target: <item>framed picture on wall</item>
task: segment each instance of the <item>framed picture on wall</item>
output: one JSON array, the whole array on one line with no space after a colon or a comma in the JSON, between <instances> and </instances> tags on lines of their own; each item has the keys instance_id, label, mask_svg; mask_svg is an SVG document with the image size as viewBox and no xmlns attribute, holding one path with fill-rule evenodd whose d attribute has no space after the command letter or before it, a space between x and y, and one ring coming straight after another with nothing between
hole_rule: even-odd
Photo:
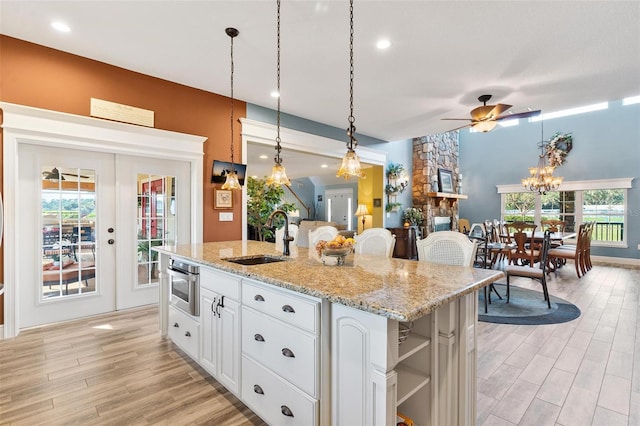
<instances>
[{"instance_id":1,"label":"framed picture on wall","mask_svg":"<svg viewBox=\"0 0 640 426\"><path fill-rule=\"evenodd\" d=\"M451 170L439 168L438 171L438 182L439 192L448 193L454 193L453 180L453 173Z\"/></svg>"},{"instance_id":2,"label":"framed picture on wall","mask_svg":"<svg viewBox=\"0 0 640 426\"><path fill-rule=\"evenodd\" d=\"M214 209L233 209L233 195L231 190L214 189Z\"/></svg>"}]
</instances>

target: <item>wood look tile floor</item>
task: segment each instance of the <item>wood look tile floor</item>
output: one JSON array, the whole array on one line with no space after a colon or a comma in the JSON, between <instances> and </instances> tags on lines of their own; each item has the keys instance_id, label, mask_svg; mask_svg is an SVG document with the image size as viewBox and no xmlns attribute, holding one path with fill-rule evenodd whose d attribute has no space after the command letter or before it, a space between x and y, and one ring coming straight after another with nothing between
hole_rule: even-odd
<instances>
[{"instance_id":1,"label":"wood look tile floor","mask_svg":"<svg viewBox=\"0 0 640 426\"><path fill-rule=\"evenodd\" d=\"M162 339L158 332L158 312L156 307L147 307L23 331L16 339L0 340L0 424L25 425L262 425L265 423L168 340Z\"/></svg>"},{"instance_id":2,"label":"wood look tile floor","mask_svg":"<svg viewBox=\"0 0 640 426\"><path fill-rule=\"evenodd\" d=\"M15 339L0 341L0 424L25 425L96 425L167 425L196 424L219 425L263 425L261 420L170 342L159 337L156 307L125 311L24 331ZM538 326L522 326L479 323L478 336L478 425L640 425L640 340L638 310L640 299L640 270L602 265L597 265L581 279L577 279L572 264L549 278L550 293L575 303L582 311L581 317L569 323ZM533 280L515 279L513 284L538 290Z\"/></svg>"},{"instance_id":3,"label":"wood look tile floor","mask_svg":"<svg viewBox=\"0 0 640 426\"><path fill-rule=\"evenodd\" d=\"M534 326L526 326L479 323L478 338L478 425L560 425L564 426L607 425L640 425L640 341L638 309L640 302L640 269L595 265L583 278L577 279L573 265L569 263L555 274L549 275L548 286L550 294L575 303L581 310L581 317L568 323ZM512 284L540 291L538 282L523 278L512 279Z\"/></svg>"}]
</instances>

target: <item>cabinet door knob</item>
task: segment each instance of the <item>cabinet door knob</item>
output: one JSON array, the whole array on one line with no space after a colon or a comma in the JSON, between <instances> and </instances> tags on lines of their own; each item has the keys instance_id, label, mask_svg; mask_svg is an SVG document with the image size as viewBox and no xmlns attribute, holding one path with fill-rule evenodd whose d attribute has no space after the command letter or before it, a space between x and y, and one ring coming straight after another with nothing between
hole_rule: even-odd
<instances>
[{"instance_id":1,"label":"cabinet door knob","mask_svg":"<svg viewBox=\"0 0 640 426\"><path fill-rule=\"evenodd\" d=\"M281 408L281 413L286 416L290 417L294 417L293 413L292 412L286 405L282 405Z\"/></svg>"},{"instance_id":2,"label":"cabinet door knob","mask_svg":"<svg viewBox=\"0 0 640 426\"><path fill-rule=\"evenodd\" d=\"M191 337L191 334L188 330L185 334L186 337Z\"/></svg>"},{"instance_id":3,"label":"cabinet door knob","mask_svg":"<svg viewBox=\"0 0 640 426\"><path fill-rule=\"evenodd\" d=\"M282 355L286 357L293 358L295 358L295 356L293 352L288 348L283 348L282 351Z\"/></svg>"},{"instance_id":4,"label":"cabinet door knob","mask_svg":"<svg viewBox=\"0 0 640 426\"><path fill-rule=\"evenodd\" d=\"M179 324L177 323L178 322L174 323L173 327L175 328L179 328Z\"/></svg>"},{"instance_id":5,"label":"cabinet door knob","mask_svg":"<svg viewBox=\"0 0 640 426\"><path fill-rule=\"evenodd\" d=\"M264 337L260 334L255 334L254 336L254 340L261 342L264 342L265 341Z\"/></svg>"},{"instance_id":6,"label":"cabinet door knob","mask_svg":"<svg viewBox=\"0 0 640 426\"><path fill-rule=\"evenodd\" d=\"M255 384L253 388L254 392L261 395L264 395L264 391L263 390L259 385Z\"/></svg>"},{"instance_id":7,"label":"cabinet door knob","mask_svg":"<svg viewBox=\"0 0 640 426\"><path fill-rule=\"evenodd\" d=\"M254 296L254 300L256 301L263 302L265 300L262 295L258 294Z\"/></svg>"},{"instance_id":8,"label":"cabinet door knob","mask_svg":"<svg viewBox=\"0 0 640 426\"><path fill-rule=\"evenodd\" d=\"M291 313L295 313L295 309L289 305L285 305L281 307L284 312Z\"/></svg>"}]
</instances>

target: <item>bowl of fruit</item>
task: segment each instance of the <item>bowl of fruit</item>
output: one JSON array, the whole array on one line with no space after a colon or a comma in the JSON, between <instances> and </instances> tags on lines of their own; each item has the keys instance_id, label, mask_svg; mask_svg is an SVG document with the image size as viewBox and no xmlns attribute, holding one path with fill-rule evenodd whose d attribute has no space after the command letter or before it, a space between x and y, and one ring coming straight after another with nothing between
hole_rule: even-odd
<instances>
[{"instance_id":1,"label":"bowl of fruit","mask_svg":"<svg viewBox=\"0 0 640 426\"><path fill-rule=\"evenodd\" d=\"M323 263L324 264L328 264L343 265L347 255L352 252L355 242L352 238L347 238L341 235L337 235L333 240L329 241L321 240L316 244L315 249ZM334 258L333 262L328 262L328 258Z\"/></svg>"}]
</instances>

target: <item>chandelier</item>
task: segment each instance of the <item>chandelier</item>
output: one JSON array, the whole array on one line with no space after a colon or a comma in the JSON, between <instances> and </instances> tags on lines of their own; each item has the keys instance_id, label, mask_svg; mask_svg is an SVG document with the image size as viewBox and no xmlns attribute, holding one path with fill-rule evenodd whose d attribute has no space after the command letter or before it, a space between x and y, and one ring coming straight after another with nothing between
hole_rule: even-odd
<instances>
[{"instance_id":1,"label":"chandelier","mask_svg":"<svg viewBox=\"0 0 640 426\"><path fill-rule=\"evenodd\" d=\"M545 194L549 191L555 190L559 187L563 180L563 177L552 176L555 169L555 167L551 165L547 165L546 160L545 146L549 142L545 142L543 138L539 144L541 151L537 166L529 168L530 176L521 180L524 188L530 191ZM543 133L543 123L541 119L542 135Z\"/></svg>"},{"instance_id":2,"label":"chandelier","mask_svg":"<svg viewBox=\"0 0 640 426\"><path fill-rule=\"evenodd\" d=\"M277 114L276 119L277 123L276 150L276 155L274 158L275 163L272 169L272 174L267 180L267 185L285 185L289 186L292 184L286 174L285 168L282 164L282 160L280 156L281 150L280 125L280 100L281 96L280 89L280 7L281 1L277 0Z\"/></svg>"},{"instance_id":3,"label":"chandelier","mask_svg":"<svg viewBox=\"0 0 640 426\"><path fill-rule=\"evenodd\" d=\"M231 116L230 120L231 130L230 152L231 162L231 170L226 171L226 180L220 189L226 189L233 190L241 188L235 167L234 160L234 149L233 145L234 137L234 127L233 123L234 113L234 98L233 94L234 72L233 47L233 39L240 33L237 29L229 27L225 31L230 38L231 42L230 56L231 60L231 77L230 81L231 91Z\"/></svg>"},{"instance_id":4,"label":"chandelier","mask_svg":"<svg viewBox=\"0 0 640 426\"><path fill-rule=\"evenodd\" d=\"M354 26L353 23L353 0L350 0L350 114L348 118L349 126L347 129L347 133L349 140L347 143L347 152L343 158L341 166L336 175L338 177L343 177L347 181L352 175L361 178L365 178L365 175L362 171L359 158L354 149L357 144L355 137L356 128L354 124L355 120L353 113L354 108L353 101L354 72L353 49Z\"/></svg>"}]
</instances>

